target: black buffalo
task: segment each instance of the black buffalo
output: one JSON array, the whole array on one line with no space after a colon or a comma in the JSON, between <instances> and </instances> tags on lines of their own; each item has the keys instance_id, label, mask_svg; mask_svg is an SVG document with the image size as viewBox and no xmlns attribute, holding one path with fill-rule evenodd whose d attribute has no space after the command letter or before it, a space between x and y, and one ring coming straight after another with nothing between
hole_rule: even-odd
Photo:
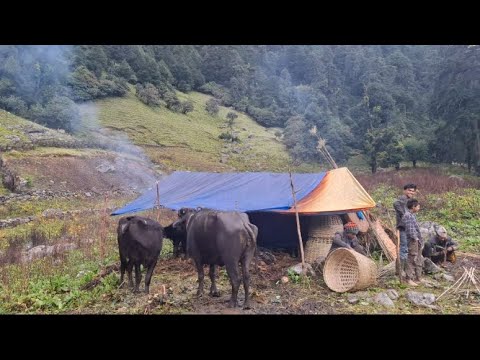
<instances>
[{"instance_id":1,"label":"black buffalo","mask_svg":"<svg viewBox=\"0 0 480 360\"><path fill-rule=\"evenodd\" d=\"M120 219L117 230L118 238L119 252L121 264L121 277L120 282L123 286L124 273L126 268L128 274L129 286L133 288L132 270L135 265L135 287L134 291L138 293L141 280L140 264L147 269L145 280L145 293L149 294L149 288L151 277L163 245L163 230L161 225L157 222L148 218L137 216L129 216Z\"/></svg>"},{"instance_id":2,"label":"black buffalo","mask_svg":"<svg viewBox=\"0 0 480 360\"><path fill-rule=\"evenodd\" d=\"M182 210L178 213L181 217L173 226L180 231L185 231L187 236L187 255L193 259L197 268L199 285L196 296L203 296L204 278L204 272L203 265L211 265L209 274L211 281L210 295L219 296L215 281L216 275L216 265L226 267L232 288L232 293L228 307L236 307L238 292L241 280L238 266L241 262L245 294L244 309L249 308L249 284L250 280L249 267L255 253L258 230L256 226L251 224L247 214L238 212L225 212L202 209L203 210Z\"/></svg>"},{"instance_id":3,"label":"black buffalo","mask_svg":"<svg viewBox=\"0 0 480 360\"><path fill-rule=\"evenodd\" d=\"M169 239L172 241L173 247L173 253L174 257L178 257L181 253L186 254L186 233L174 228L174 222L163 229L164 231L164 237Z\"/></svg>"}]
</instances>

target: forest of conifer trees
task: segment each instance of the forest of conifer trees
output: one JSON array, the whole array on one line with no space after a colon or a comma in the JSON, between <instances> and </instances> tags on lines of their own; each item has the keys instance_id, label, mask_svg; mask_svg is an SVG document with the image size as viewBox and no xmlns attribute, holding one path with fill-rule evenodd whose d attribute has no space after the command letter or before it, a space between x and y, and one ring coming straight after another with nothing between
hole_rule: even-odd
<instances>
[{"instance_id":1,"label":"forest of conifer trees","mask_svg":"<svg viewBox=\"0 0 480 360\"><path fill-rule=\"evenodd\" d=\"M199 91L214 96L219 104L247 113L263 126L283 128L285 145L296 160L303 161L320 160L316 147L318 139L310 133L313 126L326 142L327 148L338 163L343 163L355 154L365 154L373 173L379 167L398 167L401 161L411 161L414 167L417 161L465 163L475 173L480 174L480 47L463 45L440 46L402 45L361 46L357 45L300 46L292 45L259 46L153 45L11 46L0 46L0 108L49 127L74 131L79 114L76 108L77 103L108 97L124 97L132 84L138 98L149 106L165 106L173 111L185 113L191 110L192 103L179 101L175 92Z\"/></svg>"}]
</instances>

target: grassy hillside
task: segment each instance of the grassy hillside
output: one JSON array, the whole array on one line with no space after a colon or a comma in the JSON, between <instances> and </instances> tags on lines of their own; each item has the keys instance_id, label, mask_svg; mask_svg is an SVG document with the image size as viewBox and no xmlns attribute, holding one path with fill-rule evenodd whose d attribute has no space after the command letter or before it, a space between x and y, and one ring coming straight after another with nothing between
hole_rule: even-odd
<instances>
[{"instance_id":1,"label":"grassy hillside","mask_svg":"<svg viewBox=\"0 0 480 360\"><path fill-rule=\"evenodd\" d=\"M226 115L231 109L221 107L217 116L211 116L205 110L205 103L210 96L193 92L188 94L178 93L179 100L190 99L194 104L194 111L185 115L168 110L164 105L153 108L141 103L131 91L126 98L111 98L81 105L82 122L81 133L90 137L92 132L108 135L125 133L133 144L140 146L155 164L162 164L171 169L214 171L287 171L290 158L285 147L272 131L267 130L244 114L236 112L238 116L233 127L241 143L232 143L219 139L219 135L226 131ZM297 171L315 171L315 166L305 166Z\"/></svg>"},{"instance_id":2,"label":"grassy hillside","mask_svg":"<svg viewBox=\"0 0 480 360\"><path fill-rule=\"evenodd\" d=\"M51 190L58 195L54 198L14 200L0 204L0 219L35 216L36 220L14 227L0 228L0 313L169 313L202 312L203 306L194 296L197 278L195 271L189 262L171 259L172 244L167 240L152 280L151 295L132 294L129 289L119 289L118 249L116 235L117 217L110 217L106 208L121 206L134 198L134 194L104 195L114 189L125 189L137 184L137 189L152 184L154 175L150 160L161 170L184 169L202 171L287 171L290 160L285 148L276 135L277 129L265 129L240 112L234 124L235 134L241 139L240 143L225 142L217 137L228 130L225 118L230 109L223 107L215 118L205 112L204 105L209 97L200 93L178 94L182 101L188 98L194 102L195 111L186 115L172 112L164 107L151 108L142 104L131 92L127 97L111 99L81 105L82 122L79 136L93 145L107 144L120 152L94 148L62 148L62 141L52 144L39 142L37 135L64 138L66 145L69 135L50 130L0 110L0 145L10 149L1 153L4 165L28 181L35 190ZM371 174L363 157L359 156L348 162L349 168L378 204L372 211L387 225L393 226L394 217L392 204L406 181L419 184L419 199L422 205L419 221L434 221L444 225L463 251L480 252L480 182L456 167L442 168L421 163L417 169L403 168L399 171L389 170ZM278 285L280 277L288 273L286 263L278 262L268 267L268 273L261 275L253 274L254 301L259 313L302 313L296 305L324 313L434 313L434 309L416 308L403 299L398 307L387 310L370 305L348 305L344 294L331 294L320 278L301 283L293 276L287 284ZM20 261L27 248L40 246L67 245L76 249L24 262ZM469 304L443 301L439 313L472 313L476 311ZM159 212L151 210L139 214L158 219L164 226L176 219L176 212L164 209ZM372 296L388 287L402 294L409 290L394 280L367 290ZM81 212L64 218L43 216L46 209L62 211L96 209L97 213ZM220 288L227 295L231 288L223 269L219 280ZM438 287L420 289L439 295L449 284L444 282ZM326 170L318 166L305 165L292 169L298 171ZM160 304L158 297L164 285L168 293L165 303ZM67 190L78 194L68 197L60 195ZM217 312L224 309L223 297L219 303ZM289 266L298 260L286 256ZM149 157L145 160L132 143ZM280 296L285 307L276 301ZM462 258L459 266L467 264ZM7 190L0 188L0 195Z\"/></svg>"},{"instance_id":3,"label":"grassy hillside","mask_svg":"<svg viewBox=\"0 0 480 360\"><path fill-rule=\"evenodd\" d=\"M74 147L80 146L77 139L61 130L59 131L53 130L27 120L12 114L4 110L0 109L0 150L6 151L14 149L21 150L30 149L37 146Z\"/></svg>"},{"instance_id":4,"label":"grassy hillside","mask_svg":"<svg viewBox=\"0 0 480 360\"><path fill-rule=\"evenodd\" d=\"M30 140L23 130L27 126L35 126L35 124L29 121L17 116L10 113L0 108L0 148L4 150L15 145L15 143L31 144Z\"/></svg>"}]
</instances>

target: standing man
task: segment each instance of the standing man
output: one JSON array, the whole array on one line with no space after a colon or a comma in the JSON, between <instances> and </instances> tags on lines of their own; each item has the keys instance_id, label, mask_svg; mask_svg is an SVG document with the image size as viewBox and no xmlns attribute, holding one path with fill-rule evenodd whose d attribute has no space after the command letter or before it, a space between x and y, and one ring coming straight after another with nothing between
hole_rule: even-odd
<instances>
[{"instance_id":1,"label":"standing man","mask_svg":"<svg viewBox=\"0 0 480 360\"><path fill-rule=\"evenodd\" d=\"M423 270L421 255L420 251L422 243L422 239L418 223L415 215L420 209L420 205L417 199L409 199L407 202L407 211L399 224L405 229L408 247L408 253L406 265L406 274L407 284L414 286L419 285L412 280L421 281L422 270Z\"/></svg>"},{"instance_id":2,"label":"standing man","mask_svg":"<svg viewBox=\"0 0 480 360\"><path fill-rule=\"evenodd\" d=\"M417 188L416 184L409 183L404 186L403 194L393 203L396 214L396 224L400 234L400 253L401 267L401 271L406 271L406 264L408 256L408 247L405 229L400 223L404 215L407 211L407 201L415 195Z\"/></svg>"}]
</instances>

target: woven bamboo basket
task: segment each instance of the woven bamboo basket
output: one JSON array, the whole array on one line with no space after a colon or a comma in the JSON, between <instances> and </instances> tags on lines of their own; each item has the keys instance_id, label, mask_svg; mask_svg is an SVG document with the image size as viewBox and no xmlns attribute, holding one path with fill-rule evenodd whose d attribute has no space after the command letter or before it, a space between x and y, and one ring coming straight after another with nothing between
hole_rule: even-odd
<instances>
[{"instance_id":1,"label":"woven bamboo basket","mask_svg":"<svg viewBox=\"0 0 480 360\"><path fill-rule=\"evenodd\" d=\"M367 220L366 219L362 220L359 218L356 212L351 212L353 213L347 213L347 217L348 221L354 222L358 227L360 233L367 233L367 232L369 228L369 224Z\"/></svg>"},{"instance_id":2,"label":"woven bamboo basket","mask_svg":"<svg viewBox=\"0 0 480 360\"><path fill-rule=\"evenodd\" d=\"M309 221L308 234L305 251L305 262L312 263L323 256L325 258L330 250L334 235L338 231L343 231L343 224L340 216L326 216L320 215L318 216L312 216Z\"/></svg>"},{"instance_id":3,"label":"woven bamboo basket","mask_svg":"<svg viewBox=\"0 0 480 360\"><path fill-rule=\"evenodd\" d=\"M308 240L306 244L305 251L305 261L310 264L314 263L317 259L325 258L330 250L332 243L333 239L331 236L326 238L316 238Z\"/></svg>"},{"instance_id":4,"label":"woven bamboo basket","mask_svg":"<svg viewBox=\"0 0 480 360\"><path fill-rule=\"evenodd\" d=\"M351 249L345 248L338 248L330 253L325 262L323 271L325 284L333 291L338 292L355 291L364 289L376 283L378 270L376 264L369 258Z\"/></svg>"}]
</instances>

